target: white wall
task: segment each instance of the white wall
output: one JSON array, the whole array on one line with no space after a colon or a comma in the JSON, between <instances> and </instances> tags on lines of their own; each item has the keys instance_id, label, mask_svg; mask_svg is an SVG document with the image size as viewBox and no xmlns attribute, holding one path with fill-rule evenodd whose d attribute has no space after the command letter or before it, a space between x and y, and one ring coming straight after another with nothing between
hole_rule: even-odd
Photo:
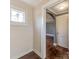
<instances>
[{"instance_id":1,"label":"white wall","mask_svg":"<svg viewBox=\"0 0 79 59\"><path fill-rule=\"evenodd\" d=\"M32 15L33 17L32 12L33 8L30 6L24 3L17 0L15 1L16 0L11 0L11 7L15 6L17 9L22 10L26 12L26 25L14 25L12 24L10 25L11 29L10 27L11 34L10 32L11 38L11 46L10 44L11 48L10 46L11 50L11 59L16 59L31 51L33 50L33 19Z\"/></svg>"},{"instance_id":2,"label":"white wall","mask_svg":"<svg viewBox=\"0 0 79 59\"><path fill-rule=\"evenodd\" d=\"M41 58L42 56L43 50L42 49L44 48L45 50L44 46L43 48L41 48L44 44L44 42L42 46L40 45L42 44L41 39L41 29L43 24L42 23L42 8L41 10L42 6L38 6L40 7L36 7L34 11L35 13L34 17L35 15L34 23L35 21L34 26L34 50Z\"/></svg>"},{"instance_id":3,"label":"white wall","mask_svg":"<svg viewBox=\"0 0 79 59\"><path fill-rule=\"evenodd\" d=\"M35 14L34 17L35 15L34 26L34 51L40 55L41 55L41 22L42 24L41 19L41 10L39 8L35 8L34 12L35 10Z\"/></svg>"},{"instance_id":4,"label":"white wall","mask_svg":"<svg viewBox=\"0 0 79 59\"><path fill-rule=\"evenodd\" d=\"M69 41L68 36L68 20L69 22L68 18L68 14L64 14L64 15L57 16L56 19L56 27L57 35L57 39L58 45L62 46L63 47L68 48Z\"/></svg>"}]
</instances>

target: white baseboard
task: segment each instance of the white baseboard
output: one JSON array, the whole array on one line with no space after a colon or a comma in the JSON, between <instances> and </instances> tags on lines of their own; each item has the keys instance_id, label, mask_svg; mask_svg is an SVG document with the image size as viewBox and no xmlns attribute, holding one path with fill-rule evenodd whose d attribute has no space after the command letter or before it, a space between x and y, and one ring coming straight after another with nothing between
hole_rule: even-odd
<instances>
[{"instance_id":1,"label":"white baseboard","mask_svg":"<svg viewBox=\"0 0 79 59\"><path fill-rule=\"evenodd\" d=\"M39 56L41 57L41 54L38 50L34 49L33 51Z\"/></svg>"},{"instance_id":2,"label":"white baseboard","mask_svg":"<svg viewBox=\"0 0 79 59\"><path fill-rule=\"evenodd\" d=\"M17 59L27 54L32 51L34 50L32 49L26 52L24 52L10 59Z\"/></svg>"}]
</instances>

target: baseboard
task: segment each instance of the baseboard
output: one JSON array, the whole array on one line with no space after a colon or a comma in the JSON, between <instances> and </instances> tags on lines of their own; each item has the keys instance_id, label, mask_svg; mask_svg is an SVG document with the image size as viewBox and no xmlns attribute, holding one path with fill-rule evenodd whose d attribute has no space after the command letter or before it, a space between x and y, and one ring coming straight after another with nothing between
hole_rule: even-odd
<instances>
[{"instance_id":1,"label":"baseboard","mask_svg":"<svg viewBox=\"0 0 79 59\"><path fill-rule=\"evenodd\" d=\"M59 45L58 46L60 47L68 51L70 50L66 47L63 47Z\"/></svg>"},{"instance_id":2,"label":"baseboard","mask_svg":"<svg viewBox=\"0 0 79 59\"><path fill-rule=\"evenodd\" d=\"M34 50L32 49L26 52L24 52L10 59L17 59L31 52L32 51Z\"/></svg>"},{"instance_id":3,"label":"baseboard","mask_svg":"<svg viewBox=\"0 0 79 59\"><path fill-rule=\"evenodd\" d=\"M41 57L41 54L38 50L34 49L33 51L39 56Z\"/></svg>"}]
</instances>

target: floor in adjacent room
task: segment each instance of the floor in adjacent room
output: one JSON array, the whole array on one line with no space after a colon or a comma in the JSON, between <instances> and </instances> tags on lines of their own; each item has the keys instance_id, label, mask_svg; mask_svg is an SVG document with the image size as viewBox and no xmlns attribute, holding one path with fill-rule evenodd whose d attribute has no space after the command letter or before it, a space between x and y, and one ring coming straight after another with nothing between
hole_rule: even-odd
<instances>
[{"instance_id":1,"label":"floor in adjacent room","mask_svg":"<svg viewBox=\"0 0 79 59\"><path fill-rule=\"evenodd\" d=\"M48 36L46 36L46 59L69 59L69 52L68 48L65 48L57 45L55 46L53 45L54 41L54 37Z\"/></svg>"}]
</instances>

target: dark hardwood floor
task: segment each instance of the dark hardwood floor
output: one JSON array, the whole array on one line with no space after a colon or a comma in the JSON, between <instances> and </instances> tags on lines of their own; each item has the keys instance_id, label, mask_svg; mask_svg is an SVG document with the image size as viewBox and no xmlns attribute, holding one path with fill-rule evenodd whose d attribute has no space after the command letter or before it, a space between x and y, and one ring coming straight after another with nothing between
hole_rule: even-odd
<instances>
[{"instance_id":1,"label":"dark hardwood floor","mask_svg":"<svg viewBox=\"0 0 79 59\"><path fill-rule=\"evenodd\" d=\"M67 48L65 48L58 46L53 46L53 37L46 36L46 59L69 59L68 55L69 57L68 53L69 55L69 52ZM27 54L24 56L18 59L41 59L37 54L32 51L33 52L31 52L28 54Z\"/></svg>"},{"instance_id":2,"label":"dark hardwood floor","mask_svg":"<svg viewBox=\"0 0 79 59\"><path fill-rule=\"evenodd\" d=\"M53 37L47 36L46 37L46 59L69 59L68 55L69 57L68 53L69 55L69 50L68 49L57 45L58 46L55 46L53 45L54 41L53 42L54 38Z\"/></svg>"},{"instance_id":3,"label":"dark hardwood floor","mask_svg":"<svg viewBox=\"0 0 79 59\"><path fill-rule=\"evenodd\" d=\"M20 58L18 59L41 59L37 54L32 51L33 52L31 52L28 54L27 54Z\"/></svg>"}]
</instances>

